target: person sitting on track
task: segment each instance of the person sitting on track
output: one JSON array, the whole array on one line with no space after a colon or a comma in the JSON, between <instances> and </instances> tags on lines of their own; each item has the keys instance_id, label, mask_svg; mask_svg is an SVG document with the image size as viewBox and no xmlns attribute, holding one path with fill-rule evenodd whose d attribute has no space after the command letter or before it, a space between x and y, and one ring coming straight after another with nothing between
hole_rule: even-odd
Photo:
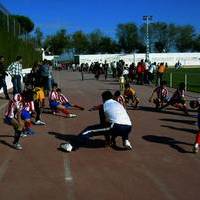
<instances>
[{"instance_id":1,"label":"person sitting on track","mask_svg":"<svg viewBox=\"0 0 200 200\"><path fill-rule=\"evenodd\" d=\"M65 114L67 118L73 118L77 116L77 115L70 113L67 108L63 105L62 104L60 101L58 93L56 90L57 89L57 85L55 82L52 87L52 90L49 95L49 105L53 112L54 115L56 111L60 111Z\"/></svg>"},{"instance_id":2,"label":"person sitting on track","mask_svg":"<svg viewBox=\"0 0 200 200\"><path fill-rule=\"evenodd\" d=\"M21 150L22 148L21 144L19 142L20 137L23 132L24 124L22 119L21 118L21 112L23 107L22 98L22 97L19 93L15 94L11 100L9 101L4 114L4 123L5 123L12 126L15 132L13 144L13 147L18 150Z\"/></svg>"},{"instance_id":3,"label":"person sitting on track","mask_svg":"<svg viewBox=\"0 0 200 200\"><path fill-rule=\"evenodd\" d=\"M131 99L131 105L135 107L136 109L139 103L139 100L136 95L136 91L132 88L131 87L129 83L127 83L125 84L125 88L124 95L126 104L128 104Z\"/></svg>"},{"instance_id":4,"label":"person sitting on track","mask_svg":"<svg viewBox=\"0 0 200 200\"><path fill-rule=\"evenodd\" d=\"M79 145L83 143L86 143L90 137L98 135L104 135L108 137L111 136L111 145L115 146L116 144L115 140L117 136L121 136L122 138L124 148L129 150L133 149L128 139L130 133L132 128L132 124L130 119L126 111L122 105L113 99L113 95L110 91L106 91L102 93L103 106L98 106L100 112L101 118L101 123L96 125L90 126L85 129L79 134L77 138ZM68 152L72 150L79 147L77 144L71 144L69 141L68 143L64 143L60 145L60 148Z\"/></svg>"},{"instance_id":5,"label":"person sitting on track","mask_svg":"<svg viewBox=\"0 0 200 200\"><path fill-rule=\"evenodd\" d=\"M57 88L56 91L57 92L59 97L58 97L60 101L60 103L68 109L73 107L74 108L81 109L79 110L84 110L84 108L76 104L74 104L70 103L68 98L63 94L62 93L60 88Z\"/></svg>"},{"instance_id":6,"label":"person sitting on track","mask_svg":"<svg viewBox=\"0 0 200 200\"><path fill-rule=\"evenodd\" d=\"M181 82L176 90L173 94L169 101L164 105L160 107L160 111L161 110L165 108L170 105L174 106L179 109L183 111L186 115L189 115L187 105L186 107L185 92L185 83Z\"/></svg>"},{"instance_id":7,"label":"person sitting on track","mask_svg":"<svg viewBox=\"0 0 200 200\"><path fill-rule=\"evenodd\" d=\"M149 99L149 102L152 102L152 98L153 100L153 102L155 104L155 108L157 109L161 107L162 105L163 107L163 104L168 102L169 100L168 91L167 86L166 88L167 83L166 81L162 81L160 85L161 86L156 87L153 91ZM156 94L156 97L153 99L153 96L154 98L154 94Z\"/></svg>"}]
</instances>

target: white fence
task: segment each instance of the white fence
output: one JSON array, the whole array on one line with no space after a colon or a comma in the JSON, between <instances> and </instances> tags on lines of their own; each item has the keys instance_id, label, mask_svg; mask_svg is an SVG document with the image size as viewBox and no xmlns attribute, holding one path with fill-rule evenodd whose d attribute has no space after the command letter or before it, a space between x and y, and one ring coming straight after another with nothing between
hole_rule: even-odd
<instances>
[{"instance_id":1,"label":"white fence","mask_svg":"<svg viewBox=\"0 0 200 200\"><path fill-rule=\"evenodd\" d=\"M200 66L200 53L150 53L149 56L151 62L155 62L158 63L162 62L166 63L167 62L169 66L174 66L178 61L184 66ZM91 54L85 55L79 55L79 63L87 63L89 64L93 62L99 62L103 63L106 61L109 63L115 61L124 60L126 64L130 64L133 63L137 64L141 59L145 59L145 54L134 53L132 54L105 54L89 55Z\"/></svg>"}]
</instances>

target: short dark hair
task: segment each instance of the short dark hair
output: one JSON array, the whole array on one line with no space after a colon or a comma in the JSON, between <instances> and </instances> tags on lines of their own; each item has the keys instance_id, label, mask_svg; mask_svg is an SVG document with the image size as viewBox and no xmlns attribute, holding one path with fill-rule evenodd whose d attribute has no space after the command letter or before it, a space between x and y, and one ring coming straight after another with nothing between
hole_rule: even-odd
<instances>
[{"instance_id":1,"label":"short dark hair","mask_svg":"<svg viewBox=\"0 0 200 200\"><path fill-rule=\"evenodd\" d=\"M17 56L16 59L16 61L18 61L22 59L22 56Z\"/></svg>"},{"instance_id":2,"label":"short dark hair","mask_svg":"<svg viewBox=\"0 0 200 200\"><path fill-rule=\"evenodd\" d=\"M114 94L115 97L117 97L121 95L121 93L118 89Z\"/></svg>"},{"instance_id":3,"label":"short dark hair","mask_svg":"<svg viewBox=\"0 0 200 200\"><path fill-rule=\"evenodd\" d=\"M161 85L164 86L162 85L167 85L167 81L161 81Z\"/></svg>"},{"instance_id":4,"label":"short dark hair","mask_svg":"<svg viewBox=\"0 0 200 200\"><path fill-rule=\"evenodd\" d=\"M179 84L179 89L183 89L181 90L185 89L185 84L186 83L182 82Z\"/></svg>"},{"instance_id":5,"label":"short dark hair","mask_svg":"<svg viewBox=\"0 0 200 200\"><path fill-rule=\"evenodd\" d=\"M129 88L130 86L129 82L128 84L127 82L125 85L125 88Z\"/></svg>"},{"instance_id":6,"label":"short dark hair","mask_svg":"<svg viewBox=\"0 0 200 200\"><path fill-rule=\"evenodd\" d=\"M58 84L57 83L53 83L52 86L53 87L58 87Z\"/></svg>"},{"instance_id":7,"label":"short dark hair","mask_svg":"<svg viewBox=\"0 0 200 200\"><path fill-rule=\"evenodd\" d=\"M61 92L61 89L59 88L56 89L57 92Z\"/></svg>"},{"instance_id":8,"label":"short dark hair","mask_svg":"<svg viewBox=\"0 0 200 200\"><path fill-rule=\"evenodd\" d=\"M107 101L108 100L113 98L113 96L111 92L109 91L104 91L101 96L102 96L103 102Z\"/></svg>"}]
</instances>

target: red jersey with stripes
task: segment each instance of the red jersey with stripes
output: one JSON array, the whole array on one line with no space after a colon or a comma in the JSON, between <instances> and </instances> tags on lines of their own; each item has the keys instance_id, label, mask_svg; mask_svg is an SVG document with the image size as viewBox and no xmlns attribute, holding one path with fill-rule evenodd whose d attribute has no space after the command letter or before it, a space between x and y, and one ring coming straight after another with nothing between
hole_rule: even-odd
<instances>
[{"instance_id":1,"label":"red jersey with stripes","mask_svg":"<svg viewBox=\"0 0 200 200\"><path fill-rule=\"evenodd\" d=\"M28 112L32 112L31 113L35 111L34 102L32 101L28 102L24 102L24 106L23 109L27 110Z\"/></svg>"},{"instance_id":2,"label":"red jersey with stripes","mask_svg":"<svg viewBox=\"0 0 200 200\"><path fill-rule=\"evenodd\" d=\"M69 103L69 100L64 94L60 93L58 95L59 98L59 102L62 104Z\"/></svg>"},{"instance_id":3,"label":"red jersey with stripes","mask_svg":"<svg viewBox=\"0 0 200 200\"><path fill-rule=\"evenodd\" d=\"M121 96L116 97L116 101L123 105L125 104L125 97L124 99L123 95L119 95Z\"/></svg>"},{"instance_id":4,"label":"red jersey with stripes","mask_svg":"<svg viewBox=\"0 0 200 200\"><path fill-rule=\"evenodd\" d=\"M158 87L154 90L157 94L157 96L159 99L166 98L168 96L168 92L167 88Z\"/></svg>"},{"instance_id":5,"label":"red jersey with stripes","mask_svg":"<svg viewBox=\"0 0 200 200\"><path fill-rule=\"evenodd\" d=\"M49 101L59 101L59 96L58 92L57 92L53 90L52 90L49 95Z\"/></svg>"},{"instance_id":6,"label":"red jersey with stripes","mask_svg":"<svg viewBox=\"0 0 200 200\"><path fill-rule=\"evenodd\" d=\"M16 113L19 111L21 111L23 106L21 102L16 102L12 100L10 100L6 108L4 115L5 117L14 118Z\"/></svg>"}]
</instances>

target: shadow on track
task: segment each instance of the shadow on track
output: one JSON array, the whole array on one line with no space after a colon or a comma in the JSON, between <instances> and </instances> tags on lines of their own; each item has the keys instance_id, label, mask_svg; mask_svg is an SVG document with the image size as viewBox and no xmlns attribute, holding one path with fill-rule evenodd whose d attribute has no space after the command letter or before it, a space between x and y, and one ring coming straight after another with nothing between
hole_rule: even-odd
<instances>
[{"instance_id":1,"label":"shadow on track","mask_svg":"<svg viewBox=\"0 0 200 200\"><path fill-rule=\"evenodd\" d=\"M178 113L180 112L179 111L182 112L182 111L177 109L173 111L178 111L179 112L175 112L174 112L166 110L161 110L163 111L157 110L153 107L141 106L139 106L139 110L145 111L148 112L154 112L166 114L174 115L181 116L190 117L192 116L188 116L183 113Z\"/></svg>"},{"instance_id":2,"label":"shadow on track","mask_svg":"<svg viewBox=\"0 0 200 200\"><path fill-rule=\"evenodd\" d=\"M110 146L106 144L105 139L91 139L83 140L77 135L68 134L68 135L55 132L47 132L51 135L56 136L54 137L60 140L64 140L62 141L69 142L74 148L75 146L75 150L79 149L80 147L87 148L95 149L96 148L104 148L109 147L117 151L126 151L128 150L123 147L115 146ZM67 152L60 148L56 148L59 150L63 152Z\"/></svg>"},{"instance_id":3,"label":"shadow on track","mask_svg":"<svg viewBox=\"0 0 200 200\"><path fill-rule=\"evenodd\" d=\"M164 118L159 120L164 121L179 123L187 124L191 125L195 125L196 121L192 120L182 120L176 119Z\"/></svg>"},{"instance_id":4,"label":"shadow on track","mask_svg":"<svg viewBox=\"0 0 200 200\"><path fill-rule=\"evenodd\" d=\"M145 135L147 136L143 136L142 138L147 141L150 142L158 143L168 145L172 148L176 150L181 153L194 153L191 151L187 151L178 145L181 144L191 146L193 146L193 144L184 142L178 141L172 138L163 136L149 135Z\"/></svg>"},{"instance_id":5,"label":"shadow on track","mask_svg":"<svg viewBox=\"0 0 200 200\"><path fill-rule=\"evenodd\" d=\"M177 130L181 131L188 132L195 134L196 134L197 131L194 129L184 128L180 128L172 126L166 125L161 125L161 127L165 127L170 129Z\"/></svg>"}]
</instances>

